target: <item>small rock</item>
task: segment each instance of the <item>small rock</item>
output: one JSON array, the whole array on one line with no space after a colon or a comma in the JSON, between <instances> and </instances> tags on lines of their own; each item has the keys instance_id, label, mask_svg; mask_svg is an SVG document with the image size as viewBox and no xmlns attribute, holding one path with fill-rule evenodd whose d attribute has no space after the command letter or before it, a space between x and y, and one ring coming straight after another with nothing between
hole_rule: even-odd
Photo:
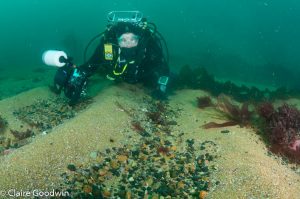
<instances>
[{"instance_id":1,"label":"small rock","mask_svg":"<svg viewBox=\"0 0 300 199\"><path fill-rule=\"evenodd\" d=\"M130 199L131 197L131 191L127 191L126 194L126 198Z\"/></svg>"},{"instance_id":2,"label":"small rock","mask_svg":"<svg viewBox=\"0 0 300 199\"><path fill-rule=\"evenodd\" d=\"M200 191L199 194L199 198L202 199L206 198L206 197L208 193L205 191Z\"/></svg>"},{"instance_id":3,"label":"small rock","mask_svg":"<svg viewBox=\"0 0 300 199\"><path fill-rule=\"evenodd\" d=\"M118 161L123 162L125 162L127 160L127 156L125 155L118 155L117 157Z\"/></svg>"},{"instance_id":4,"label":"small rock","mask_svg":"<svg viewBox=\"0 0 300 199\"><path fill-rule=\"evenodd\" d=\"M146 180L146 185L149 186L151 186L153 183L153 179L154 178L150 177Z\"/></svg>"},{"instance_id":5,"label":"small rock","mask_svg":"<svg viewBox=\"0 0 300 199\"><path fill-rule=\"evenodd\" d=\"M182 181L178 182L177 186L179 189L183 189L185 184L183 183L185 182Z\"/></svg>"},{"instance_id":6,"label":"small rock","mask_svg":"<svg viewBox=\"0 0 300 199\"><path fill-rule=\"evenodd\" d=\"M117 169L121 166L120 165L116 160L112 160L110 163L110 165L113 169Z\"/></svg>"},{"instance_id":7,"label":"small rock","mask_svg":"<svg viewBox=\"0 0 300 199\"><path fill-rule=\"evenodd\" d=\"M106 190L103 191L103 195L105 198L109 198L111 195L110 191L106 189Z\"/></svg>"},{"instance_id":8,"label":"small rock","mask_svg":"<svg viewBox=\"0 0 300 199\"><path fill-rule=\"evenodd\" d=\"M228 130L222 130L221 133L226 134L231 132Z\"/></svg>"},{"instance_id":9,"label":"small rock","mask_svg":"<svg viewBox=\"0 0 300 199\"><path fill-rule=\"evenodd\" d=\"M95 159L97 158L98 153L95 151L94 151L90 153L90 158Z\"/></svg>"},{"instance_id":10,"label":"small rock","mask_svg":"<svg viewBox=\"0 0 300 199\"><path fill-rule=\"evenodd\" d=\"M107 174L107 170L103 169L100 169L102 170L98 170L100 171L98 172L100 176L105 176Z\"/></svg>"},{"instance_id":11,"label":"small rock","mask_svg":"<svg viewBox=\"0 0 300 199\"><path fill-rule=\"evenodd\" d=\"M76 171L76 166L74 164L70 164L66 167L71 171Z\"/></svg>"},{"instance_id":12,"label":"small rock","mask_svg":"<svg viewBox=\"0 0 300 199\"><path fill-rule=\"evenodd\" d=\"M88 185L84 185L83 190L85 193L90 194L92 191L92 187Z\"/></svg>"},{"instance_id":13,"label":"small rock","mask_svg":"<svg viewBox=\"0 0 300 199\"><path fill-rule=\"evenodd\" d=\"M128 180L129 182L133 182L134 180L133 176L132 178L131 176Z\"/></svg>"},{"instance_id":14,"label":"small rock","mask_svg":"<svg viewBox=\"0 0 300 199\"><path fill-rule=\"evenodd\" d=\"M1 146L0 147L0 155L5 149L5 148Z\"/></svg>"},{"instance_id":15,"label":"small rock","mask_svg":"<svg viewBox=\"0 0 300 199\"><path fill-rule=\"evenodd\" d=\"M170 150L175 151L177 150L177 147L176 146L172 146L171 145Z\"/></svg>"},{"instance_id":16,"label":"small rock","mask_svg":"<svg viewBox=\"0 0 300 199\"><path fill-rule=\"evenodd\" d=\"M170 121L169 120L168 125L177 125L177 122L175 121Z\"/></svg>"},{"instance_id":17,"label":"small rock","mask_svg":"<svg viewBox=\"0 0 300 199\"><path fill-rule=\"evenodd\" d=\"M136 161L132 161L131 166L132 167L136 167L137 166L137 162Z\"/></svg>"}]
</instances>

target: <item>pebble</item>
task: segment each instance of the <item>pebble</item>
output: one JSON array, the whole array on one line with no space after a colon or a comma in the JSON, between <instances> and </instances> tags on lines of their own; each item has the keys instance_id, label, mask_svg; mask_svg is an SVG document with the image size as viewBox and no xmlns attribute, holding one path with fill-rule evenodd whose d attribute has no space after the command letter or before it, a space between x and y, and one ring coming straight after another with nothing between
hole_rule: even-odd
<instances>
[{"instance_id":1,"label":"pebble","mask_svg":"<svg viewBox=\"0 0 300 199\"><path fill-rule=\"evenodd\" d=\"M84 185L83 190L84 192L89 194L90 193L92 192L92 187L88 185Z\"/></svg>"},{"instance_id":2,"label":"pebble","mask_svg":"<svg viewBox=\"0 0 300 199\"><path fill-rule=\"evenodd\" d=\"M146 180L146 185L149 186L151 186L153 183L153 179L154 178L150 177Z\"/></svg>"},{"instance_id":3,"label":"pebble","mask_svg":"<svg viewBox=\"0 0 300 199\"><path fill-rule=\"evenodd\" d=\"M111 195L110 191L109 190L105 190L103 191L103 195L105 198L109 198Z\"/></svg>"},{"instance_id":4,"label":"pebble","mask_svg":"<svg viewBox=\"0 0 300 199\"><path fill-rule=\"evenodd\" d=\"M116 160L112 160L110 163L111 168L113 168L115 170L119 168L120 166L120 165Z\"/></svg>"},{"instance_id":5,"label":"pebble","mask_svg":"<svg viewBox=\"0 0 300 199\"><path fill-rule=\"evenodd\" d=\"M207 149L215 148L215 144L210 141L206 141L200 144L202 150L201 152L200 147L196 147L194 139L185 140L181 137L183 133L177 136L167 134L163 129L168 127L163 123L158 125L154 124L150 121L147 126L148 137L142 137L139 139L125 142L124 147L106 148L105 153L97 152L91 152L90 155L93 164L87 168L77 169L77 172L71 173L67 173L67 175L79 175L72 181L66 185L70 187L74 198L79 197L87 193L93 198L149 198L158 199L178 197L179 198L187 198L187 196L191 196L199 198L207 193L209 187L208 184L211 183L210 174L211 165L207 166L207 164L211 164L208 160L212 161L214 157L208 153ZM91 187L98 186L101 193L100 197L95 197L94 192L90 193L88 187L83 188L87 181ZM73 187L76 181L81 181L82 187ZM76 171L75 165L70 164L67 168ZM183 146L179 147L176 143L179 137ZM125 143L132 142L129 146ZM110 184L113 179L114 184ZM74 179L70 177L67 179ZM163 112L162 117L164 118Z\"/></svg>"},{"instance_id":6,"label":"pebble","mask_svg":"<svg viewBox=\"0 0 300 199\"><path fill-rule=\"evenodd\" d=\"M0 154L2 154L2 152L6 149L4 147L0 146Z\"/></svg>"},{"instance_id":7,"label":"pebble","mask_svg":"<svg viewBox=\"0 0 300 199\"><path fill-rule=\"evenodd\" d=\"M128 180L129 182L133 182L134 180L133 176L132 178L131 176Z\"/></svg>"},{"instance_id":8,"label":"pebble","mask_svg":"<svg viewBox=\"0 0 300 199\"><path fill-rule=\"evenodd\" d=\"M118 155L117 157L118 161L123 162L127 161L127 159L128 159L126 155Z\"/></svg>"},{"instance_id":9,"label":"pebble","mask_svg":"<svg viewBox=\"0 0 300 199\"><path fill-rule=\"evenodd\" d=\"M136 167L137 166L137 162L136 161L132 161L131 166L132 167Z\"/></svg>"},{"instance_id":10,"label":"pebble","mask_svg":"<svg viewBox=\"0 0 300 199\"><path fill-rule=\"evenodd\" d=\"M90 158L95 159L97 158L98 153L95 151L94 151L90 153Z\"/></svg>"},{"instance_id":11,"label":"pebble","mask_svg":"<svg viewBox=\"0 0 300 199\"><path fill-rule=\"evenodd\" d=\"M222 130L221 133L226 134L231 132L228 130Z\"/></svg>"},{"instance_id":12,"label":"pebble","mask_svg":"<svg viewBox=\"0 0 300 199\"><path fill-rule=\"evenodd\" d=\"M178 182L177 186L179 189L183 189L185 184L183 183L185 182L182 181Z\"/></svg>"},{"instance_id":13,"label":"pebble","mask_svg":"<svg viewBox=\"0 0 300 199\"><path fill-rule=\"evenodd\" d=\"M74 164L70 164L66 167L71 171L76 171L76 166Z\"/></svg>"},{"instance_id":14,"label":"pebble","mask_svg":"<svg viewBox=\"0 0 300 199\"><path fill-rule=\"evenodd\" d=\"M200 191L199 194L199 198L202 199L203 199L207 196L208 192L204 191Z\"/></svg>"}]
</instances>

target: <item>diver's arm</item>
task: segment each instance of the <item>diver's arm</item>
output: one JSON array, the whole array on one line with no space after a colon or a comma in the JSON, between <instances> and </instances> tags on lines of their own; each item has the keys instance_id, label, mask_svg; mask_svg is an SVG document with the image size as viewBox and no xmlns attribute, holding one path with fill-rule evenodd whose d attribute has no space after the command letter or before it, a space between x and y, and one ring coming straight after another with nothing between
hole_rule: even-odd
<instances>
[{"instance_id":1,"label":"diver's arm","mask_svg":"<svg viewBox=\"0 0 300 199\"><path fill-rule=\"evenodd\" d=\"M170 73L169 68L166 62L165 61L161 61L159 65L158 63L158 75L157 84L160 91L164 93L166 92L168 84L169 84L169 75Z\"/></svg>"},{"instance_id":2,"label":"diver's arm","mask_svg":"<svg viewBox=\"0 0 300 199\"><path fill-rule=\"evenodd\" d=\"M157 78L161 77L162 76L169 76L170 71L169 68L168 64L164 57L163 52L163 51L159 45L156 40L156 38L152 38L149 43L147 50L149 52L148 56L152 58L150 58L151 65L148 64L155 72L157 74Z\"/></svg>"},{"instance_id":3,"label":"diver's arm","mask_svg":"<svg viewBox=\"0 0 300 199\"><path fill-rule=\"evenodd\" d=\"M95 73L95 72L98 68L103 62L103 48L104 44L102 39L99 45L98 45L93 54L87 62L79 66L78 69L86 74L87 77L89 77Z\"/></svg>"},{"instance_id":4,"label":"diver's arm","mask_svg":"<svg viewBox=\"0 0 300 199\"><path fill-rule=\"evenodd\" d=\"M87 84L88 77L90 77L97 69L100 64L103 63L101 59L102 59L102 51L101 47L104 46L100 44L98 47L97 47L89 61L82 65L78 67L75 66L72 70L72 73L68 78L64 87L64 90L65 96L69 98L70 100L69 104L72 105L76 103L81 97L85 95L85 91Z\"/></svg>"},{"instance_id":5,"label":"diver's arm","mask_svg":"<svg viewBox=\"0 0 300 199\"><path fill-rule=\"evenodd\" d=\"M169 76L170 72L168 64L163 54L163 50L159 44L157 38L153 38L149 47L150 47L150 57L152 57L152 61L153 65L152 66L156 77L157 78L153 80L156 81L158 90L160 94L159 93L160 98L165 98L162 96L166 96L163 94L166 93L168 82L169 84Z\"/></svg>"}]
</instances>

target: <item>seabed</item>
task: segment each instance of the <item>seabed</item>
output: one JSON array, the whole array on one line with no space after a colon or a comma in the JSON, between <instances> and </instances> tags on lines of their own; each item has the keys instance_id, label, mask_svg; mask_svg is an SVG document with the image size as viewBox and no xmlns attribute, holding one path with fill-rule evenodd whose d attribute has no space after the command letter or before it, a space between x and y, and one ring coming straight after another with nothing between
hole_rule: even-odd
<instances>
[{"instance_id":1,"label":"seabed","mask_svg":"<svg viewBox=\"0 0 300 199\"><path fill-rule=\"evenodd\" d=\"M66 193L71 198L297 198L300 194L300 171L299 166L286 163L283 159L270 153L265 143L253 128L241 127L237 125L229 127L205 129L203 125L209 122L224 122L225 120L213 106L201 109L197 108L197 97L210 96L214 102L216 99L203 90L195 89L185 89L179 90L169 97L169 102L162 102L154 100L140 87L126 84L112 85L102 85L101 90L98 94L74 107L69 107L64 99L55 95L49 91L48 87L38 87L0 101L1 118L5 120L5 129L1 135L0 187L3 191L14 190L18 192L29 192L33 198L33 190L38 190L42 193L53 191ZM298 99L290 99L290 103L300 104Z\"/></svg>"}]
</instances>

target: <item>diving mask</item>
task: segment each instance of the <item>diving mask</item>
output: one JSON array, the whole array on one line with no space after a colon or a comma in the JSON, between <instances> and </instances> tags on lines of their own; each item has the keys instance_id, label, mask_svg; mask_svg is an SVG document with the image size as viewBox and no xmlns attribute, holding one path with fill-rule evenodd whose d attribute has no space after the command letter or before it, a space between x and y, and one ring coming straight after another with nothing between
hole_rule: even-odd
<instances>
[{"instance_id":1,"label":"diving mask","mask_svg":"<svg viewBox=\"0 0 300 199\"><path fill-rule=\"evenodd\" d=\"M132 33L125 33L121 35L118 39L118 43L121 48L130 48L135 47L137 46L139 41L139 37L136 35Z\"/></svg>"}]
</instances>

